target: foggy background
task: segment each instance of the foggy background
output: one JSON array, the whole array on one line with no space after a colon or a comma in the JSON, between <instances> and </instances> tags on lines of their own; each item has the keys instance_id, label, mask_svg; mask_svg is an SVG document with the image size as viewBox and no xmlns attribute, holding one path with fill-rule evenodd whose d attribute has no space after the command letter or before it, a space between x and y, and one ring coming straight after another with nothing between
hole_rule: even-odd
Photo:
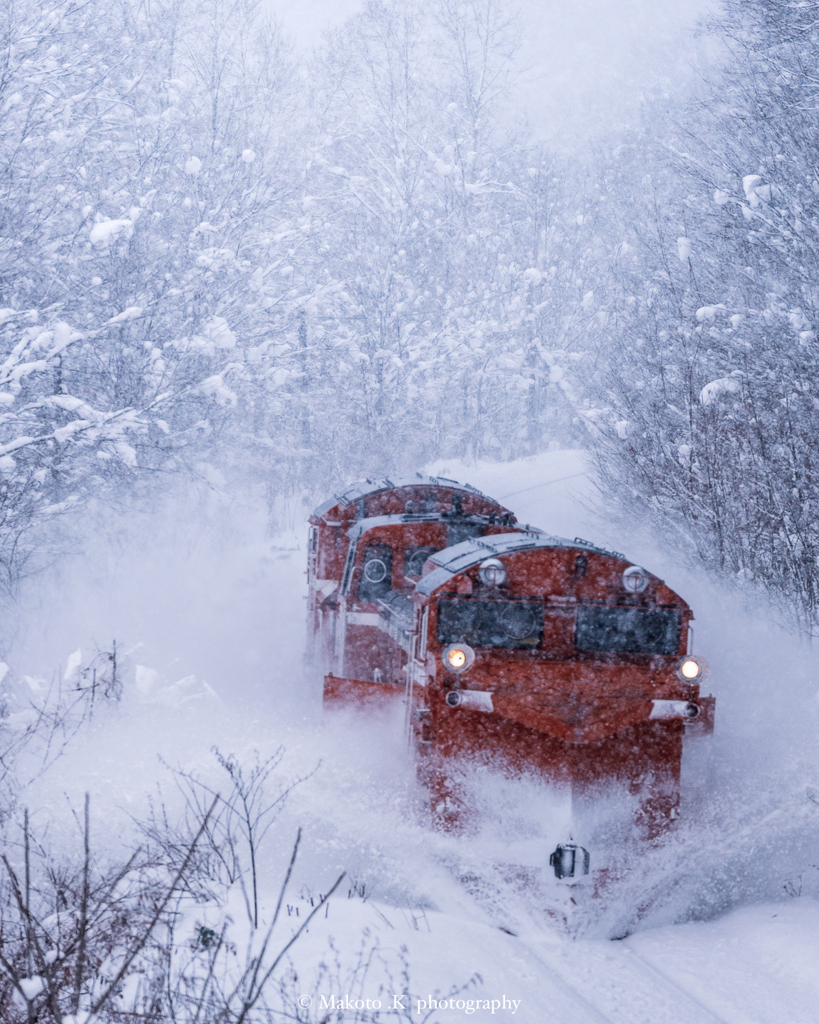
<instances>
[{"instance_id":1,"label":"foggy background","mask_svg":"<svg viewBox=\"0 0 819 1024\"><path fill-rule=\"evenodd\" d=\"M519 15L522 43L519 61L523 74L519 115L526 119L541 139L571 150L616 132L632 122L644 94L659 91L667 94L685 86L701 56L702 43L694 29L715 5L707 0L656 0L581 0L568 4L543 0L526 0L511 6ZM280 0L267 0L300 49L318 45L324 32L340 27L346 18L360 10L362 5L345 0L304 0L296 5Z\"/></svg>"}]
</instances>

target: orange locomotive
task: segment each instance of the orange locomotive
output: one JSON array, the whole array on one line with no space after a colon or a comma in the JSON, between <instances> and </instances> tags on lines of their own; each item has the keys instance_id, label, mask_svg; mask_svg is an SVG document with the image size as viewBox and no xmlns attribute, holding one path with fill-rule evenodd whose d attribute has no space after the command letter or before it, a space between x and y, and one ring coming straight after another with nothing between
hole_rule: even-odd
<instances>
[{"instance_id":1,"label":"orange locomotive","mask_svg":"<svg viewBox=\"0 0 819 1024\"><path fill-rule=\"evenodd\" d=\"M324 702L368 703L404 699L410 736L440 824L456 827L463 816L455 767L474 760L490 760L516 772L530 771L580 794L619 784L638 798L638 821L645 836L657 836L678 816L683 733L711 729L715 699L699 694L704 662L687 654L691 609L660 580L615 552L604 551L580 539L564 540L518 524L510 512L481 494L448 481L428 480L409 484L384 482L355 490L355 512L342 519L352 502L324 506L314 515L309 576L314 639L325 666ZM568 845L555 851L552 862L558 877L588 870L588 854L575 865L578 848Z\"/></svg>"}]
</instances>

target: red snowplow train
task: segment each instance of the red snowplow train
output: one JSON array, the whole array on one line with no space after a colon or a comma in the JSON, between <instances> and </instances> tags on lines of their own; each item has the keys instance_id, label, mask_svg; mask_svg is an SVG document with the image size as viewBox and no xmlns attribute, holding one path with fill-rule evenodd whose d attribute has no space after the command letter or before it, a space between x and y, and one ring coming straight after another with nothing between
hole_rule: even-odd
<instances>
[{"instance_id":1,"label":"red snowplow train","mask_svg":"<svg viewBox=\"0 0 819 1024\"><path fill-rule=\"evenodd\" d=\"M534 773L578 793L592 793L613 783L624 786L637 800L637 826L648 839L664 833L678 815L684 734L712 730L715 698L699 693L705 662L689 653L690 607L663 582L619 553L601 549L582 539L560 539L518 522L510 510L471 487L444 478L365 481L319 507L311 518L308 571L310 644L324 676L324 703L364 709L403 700L409 737L436 821L443 828L459 828L468 814L454 781L464 763L490 760L509 771ZM568 843L558 847L551 861L558 878L588 871L589 855Z\"/></svg>"}]
</instances>

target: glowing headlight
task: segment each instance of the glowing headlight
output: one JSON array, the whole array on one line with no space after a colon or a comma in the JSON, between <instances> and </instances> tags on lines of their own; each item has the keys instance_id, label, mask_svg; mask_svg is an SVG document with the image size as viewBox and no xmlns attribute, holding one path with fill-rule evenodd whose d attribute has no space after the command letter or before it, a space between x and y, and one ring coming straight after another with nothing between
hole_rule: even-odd
<instances>
[{"instance_id":1,"label":"glowing headlight","mask_svg":"<svg viewBox=\"0 0 819 1024\"><path fill-rule=\"evenodd\" d=\"M685 682L693 682L701 678L707 666L704 659L694 656L689 655L681 659L677 666L676 670L679 678Z\"/></svg>"},{"instance_id":2,"label":"glowing headlight","mask_svg":"<svg viewBox=\"0 0 819 1024\"><path fill-rule=\"evenodd\" d=\"M457 670L462 669L466 663L466 654L462 649L455 648L449 652L447 659L451 667Z\"/></svg>"},{"instance_id":3,"label":"glowing headlight","mask_svg":"<svg viewBox=\"0 0 819 1024\"><path fill-rule=\"evenodd\" d=\"M442 658L444 665L448 670L457 674L468 670L474 662L475 658L475 653L470 646L462 643L455 643L450 645L443 651Z\"/></svg>"}]
</instances>

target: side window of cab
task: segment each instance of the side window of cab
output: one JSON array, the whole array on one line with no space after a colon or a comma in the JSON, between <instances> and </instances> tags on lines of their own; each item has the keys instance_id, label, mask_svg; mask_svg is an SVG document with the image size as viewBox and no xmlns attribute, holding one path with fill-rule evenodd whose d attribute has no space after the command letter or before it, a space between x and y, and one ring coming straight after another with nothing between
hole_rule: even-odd
<instances>
[{"instance_id":1,"label":"side window of cab","mask_svg":"<svg viewBox=\"0 0 819 1024\"><path fill-rule=\"evenodd\" d=\"M424 564L428 558L435 554L439 549L433 546L420 546L416 545L404 548L404 576L410 579L420 578L422 574Z\"/></svg>"},{"instance_id":2,"label":"side window of cab","mask_svg":"<svg viewBox=\"0 0 819 1024\"><path fill-rule=\"evenodd\" d=\"M362 562L357 592L358 601L373 602L385 596L392 588L393 551L389 546L380 544L369 544L365 549Z\"/></svg>"}]
</instances>

